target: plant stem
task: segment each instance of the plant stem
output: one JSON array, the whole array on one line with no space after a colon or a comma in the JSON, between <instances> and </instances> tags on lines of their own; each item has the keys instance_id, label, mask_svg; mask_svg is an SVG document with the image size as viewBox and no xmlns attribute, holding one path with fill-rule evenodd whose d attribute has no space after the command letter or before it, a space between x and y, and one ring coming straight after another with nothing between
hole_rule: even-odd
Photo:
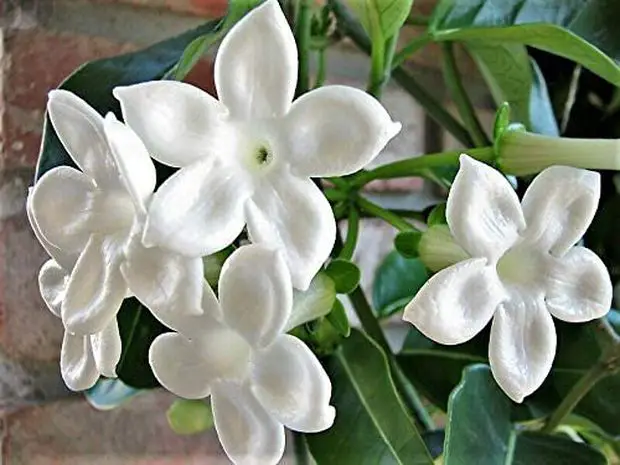
<instances>
[{"instance_id":1,"label":"plant stem","mask_svg":"<svg viewBox=\"0 0 620 465\"><path fill-rule=\"evenodd\" d=\"M400 231L405 231L418 230L407 221L403 219L398 215L362 197L357 196L356 201L357 205L362 209L376 217L383 219L386 222L390 224Z\"/></svg>"},{"instance_id":2,"label":"plant stem","mask_svg":"<svg viewBox=\"0 0 620 465\"><path fill-rule=\"evenodd\" d=\"M315 81L314 88L320 88L324 83L326 75L326 49L322 48L317 51L318 63L317 75Z\"/></svg>"},{"instance_id":3,"label":"plant stem","mask_svg":"<svg viewBox=\"0 0 620 465\"><path fill-rule=\"evenodd\" d=\"M403 63L415 53L426 45L431 41L431 37L429 33L425 33L421 35L414 38L399 51L395 56L392 63L392 69L396 68L403 64Z\"/></svg>"},{"instance_id":4,"label":"plant stem","mask_svg":"<svg viewBox=\"0 0 620 465\"><path fill-rule=\"evenodd\" d=\"M604 327L607 323L606 331L610 330L611 343L603 353L600 359L586 372L583 375L571 389L547 421L542 429L543 433L552 433L573 410L579 403L598 382L617 371L620 367L620 339L616 333L610 328L608 323L604 318L599 321Z\"/></svg>"},{"instance_id":5,"label":"plant stem","mask_svg":"<svg viewBox=\"0 0 620 465\"><path fill-rule=\"evenodd\" d=\"M479 147L490 145L490 141L479 121L476 115L475 110L468 96L460 75L456 62L452 43L442 43L443 57L443 68L445 81L448 88L457 107L459 113L475 145Z\"/></svg>"},{"instance_id":6,"label":"plant stem","mask_svg":"<svg viewBox=\"0 0 620 465\"><path fill-rule=\"evenodd\" d=\"M451 114L444 109L444 105L432 96L411 76L400 66L392 70L392 76L401 86L405 90L414 97L435 121L441 125L465 146L472 146L473 142L470 137L467 131ZM359 48L370 55L372 49L371 42L360 23L355 18L339 0L327 0L338 20L339 25L345 34L353 40Z\"/></svg>"},{"instance_id":7,"label":"plant stem","mask_svg":"<svg viewBox=\"0 0 620 465\"><path fill-rule=\"evenodd\" d=\"M385 43L377 40L373 40L371 48L371 66L369 80L366 92L378 99L380 99L381 95L382 86L385 67Z\"/></svg>"},{"instance_id":8,"label":"plant stem","mask_svg":"<svg viewBox=\"0 0 620 465\"><path fill-rule=\"evenodd\" d=\"M496 155L493 146L478 148L445 152L434 154L428 154L417 157L399 161L380 166L370 171L363 171L356 175L352 182L352 186L359 187L377 179L387 179L416 176L423 176L426 169L450 166L457 166L459 162L459 158L461 154L466 153L473 158L485 162L491 163L495 161Z\"/></svg>"},{"instance_id":9,"label":"plant stem","mask_svg":"<svg viewBox=\"0 0 620 465\"><path fill-rule=\"evenodd\" d=\"M359 226L360 216L358 210L354 206L350 208L349 213L347 227L347 233L343 247L340 252L339 257L347 260L351 259L355 250L357 243L359 231Z\"/></svg>"},{"instance_id":10,"label":"plant stem","mask_svg":"<svg viewBox=\"0 0 620 465\"><path fill-rule=\"evenodd\" d=\"M309 69L310 42L311 36L311 28L310 7L309 0L299 0L298 12L296 16L295 33L295 38L298 46L299 68L297 86L295 94L297 98L308 91L310 86Z\"/></svg>"},{"instance_id":11,"label":"plant stem","mask_svg":"<svg viewBox=\"0 0 620 465\"><path fill-rule=\"evenodd\" d=\"M299 432L293 432L294 452L296 465L310 465L310 458L307 444L306 439L304 434Z\"/></svg>"}]
</instances>

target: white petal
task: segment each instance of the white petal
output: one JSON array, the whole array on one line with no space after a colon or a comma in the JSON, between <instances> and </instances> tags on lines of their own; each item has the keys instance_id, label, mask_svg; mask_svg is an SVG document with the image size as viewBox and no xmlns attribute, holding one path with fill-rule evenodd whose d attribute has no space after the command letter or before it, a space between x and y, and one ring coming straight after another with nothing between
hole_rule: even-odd
<instances>
[{"instance_id":1,"label":"white petal","mask_svg":"<svg viewBox=\"0 0 620 465\"><path fill-rule=\"evenodd\" d=\"M146 205L155 189L156 181L156 173L154 165L145 146L136 134L127 126L116 119L112 112L106 116L104 127L112 155L118 168L122 181L132 197L136 206L146 214Z\"/></svg>"},{"instance_id":2,"label":"white petal","mask_svg":"<svg viewBox=\"0 0 620 465\"><path fill-rule=\"evenodd\" d=\"M226 261L222 269L219 284L219 297L224 321L255 346L263 347L270 343L283 329L290 315L292 306L292 287L288 270L281 254L264 246L256 244L240 247Z\"/></svg>"},{"instance_id":3,"label":"white petal","mask_svg":"<svg viewBox=\"0 0 620 465\"><path fill-rule=\"evenodd\" d=\"M93 354L98 371L102 375L111 378L116 378L116 366L120 360L122 350L121 339L118 324L116 318L113 318L111 322L100 332L89 336Z\"/></svg>"},{"instance_id":4,"label":"white petal","mask_svg":"<svg viewBox=\"0 0 620 465\"><path fill-rule=\"evenodd\" d=\"M128 286L132 293L146 306L150 309L164 309L171 312L178 313L202 314L201 303L203 287L203 264L201 258L190 258L158 247L146 248L142 245L140 235L133 235L125 249L125 255L126 259L121 266L121 270Z\"/></svg>"},{"instance_id":5,"label":"white petal","mask_svg":"<svg viewBox=\"0 0 620 465\"><path fill-rule=\"evenodd\" d=\"M42 298L52 313L57 317L61 317L61 308L64 298L69 275L55 260L49 260L42 265L38 277L39 286Z\"/></svg>"},{"instance_id":6,"label":"white petal","mask_svg":"<svg viewBox=\"0 0 620 465\"><path fill-rule=\"evenodd\" d=\"M199 399L207 397L210 393L210 385L213 379L213 374L208 368L209 362L200 352L198 342L188 339L180 334L166 333L157 337L151 345L149 353L149 362L155 376L164 388L181 397L189 399Z\"/></svg>"},{"instance_id":7,"label":"white petal","mask_svg":"<svg viewBox=\"0 0 620 465\"><path fill-rule=\"evenodd\" d=\"M507 180L496 170L465 155L461 155L460 168L450 191L447 202L446 217L451 231L458 243L473 257L484 257L493 262L518 239L520 230L524 228L525 224L518 197Z\"/></svg>"},{"instance_id":8,"label":"white petal","mask_svg":"<svg viewBox=\"0 0 620 465\"><path fill-rule=\"evenodd\" d=\"M45 241L68 253L82 249L86 243L90 234L92 214L96 195L96 188L89 177L77 170L66 166L62 166L51 170L44 174L32 189L31 194L31 210L32 216L39 230Z\"/></svg>"},{"instance_id":9,"label":"white petal","mask_svg":"<svg viewBox=\"0 0 620 465\"><path fill-rule=\"evenodd\" d=\"M159 245L191 257L205 256L220 250L230 244L241 232L245 223L243 208L245 201L250 194L250 184L245 182L236 170L222 168L215 158L210 158L181 169L167 180L158 190L154 196L150 208L143 240L146 246Z\"/></svg>"},{"instance_id":10,"label":"white petal","mask_svg":"<svg viewBox=\"0 0 620 465\"><path fill-rule=\"evenodd\" d=\"M288 155L294 172L312 177L340 176L352 173L362 168L375 158L385 146L401 129L400 123L393 122L384 107L375 99L361 90L345 86L327 86L312 91L304 95L294 102L289 113L285 119Z\"/></svg>"},{"instance_id":11,"label":"white petal","mask_svg":"<svg viewBox=\"0 0 620 465\"><path fill-rule=\"evenodd\" d=\"M79 251L71 252L64 251L55 246L45 239L34 217L34 214L32 210L32 189L31 187L26 203L27 218L36 237L40 243L53 260L55 260L59 266L68 271L72 270L79 256Z\"/></svg>"},{"instance_id":12,"label":"white petal","mask_svg":"<svg viewBox=\"0 0 620 465\"><path fill-rule=\"evenodd\" d=\"M125 87L116 87L112 93L120 101L124 120L140 137L148 149L152 157L165 164L176 167L186 166L200 159L213 154L221 135L219 131L222 116L227 110L215 99L200 89L189 84L175 81L152 81Z\"/></svg>"},{"instance_id":13,"label":"white petal","mask_svg":"<svg viewBox=\"0 0 620 465\"><path fill-rule=\"evenodd\" d=\"M405 308L403 319L411 323L425 335L436 342L447 345L460 344L470 339L482 330L491 319L499 304L506 298L506 294L493 267L486 266L484 259L470 259L456 264L438 272L423 286L414 298Z\"/></svg>"},{"instance_id":14,"label":"white petal","mask_svg":"<svg viewBox=\"0 0 620 465\"><path fill-rule=\"evenodd\" d=\"M48 112L52 124L62 144L80 169L101 187L111 187L119 185L118 172L110 154L103 128L103 118L83 100L74 94L64 90L53 90L49 93Z\"/></svg>"},{"instance_id":15,"label":"white petal","mask_svg":"<svg viewBox=\"0 0 620 465\"><path fill-rule=\"evenodd\" d=\"M526 235L532 240L536 240L541 248L547 251L551 251L554 255L561 256L583 236L595 215L600 196L600 177L598 173L577 168L561 166L554 166L546 169L538 175L530 185L523 198L522 204L527 226Z\"/></svg>"},{"instance_id":16,"label":"white petal","mask_svg":"<svg viewBox=\"0 0 620 465\"><path fill-rule=\"evenodd\" d=\"M322 431L331 427L335 418L335 408L329 405L332 389L330 379L312 351L301 340L289 335L282 335L271 345L263 351L258 351L254 356L252 366L252 391L264 408L280 422L292 430L310 433Z\"/></svg>"},{"instance_id":17,"label":"white petal","mask_svg":"<svg viewBox=\"0 0 620 465\"><path fill-rule=\"evenodd\" d=\"M220 441L227 455L235 465L277 465L284 454L285 436L283 425L268 414L254 397L247 386L240 386L230 383L219 383L213 387L211 402L215 427Z\"/></svg>"},{"instance_id":18,"label":"white petal","mask_svg":"<svg viewBox=\"0 0 620 465\"><path fill-rule=\"evenodd\" d=\"M329 202L311 180L298 178L282 169L272 177L269 183L265 183L253 196L246 206L248 231L253 242L262 243L283 252L291 274L293 286L301 290L307 290L312 279L329 256L334 244L336 232L336 224Z\"/></svg>"},{"instance_id":19,"label":"white petal","mask_svg":"<svg viewBox=\"0 0 620 465\"><path fill-rule=\"evenodd\" d=\"M61 374L64 381L68 388L74 391L86 390L94 385L99 377L95 361L91 349L88 336L78 336L65 332L62 345L60 362Z\"/></svg>"},{"instance_id":20,"label":"white petal","mask_svg":"<svg viewBox=\"0 0 620 465\"><path fill-rule=\"evenodd\" d=\"M610 276L606 267L599 257L589 249L581 247L573 247L562 258L556 259L550 271L550 275L546 284L547 291L545 300L548 308L552 315L561 320L572 322L584 322L604 316L610 310L613 294L613 289Z\"/></svg>"},{"instance_id":21,"label":"white petal","mask_svg":"<svg viewBox=\"0 0 620 465\"><path fill-rule=\"evenodd\" d=\"M538 389L550 372L556 349L556 333L552 318L546 308L542 298L525 297L525 299L515 295L508 301L499 306L493 319L489 347L489 360L494 377L504 392L514 401L518 403L522 402L524 398Z\"/></svg>"},{"instance_id":22,"label":"white petal","mask_svg":"<svg viewBox=\"0 0 620 465\"><path fill-rule=\"evenodd\" d=\"M268 0L248 14L231 29L222 42L215 61L215 83L219 99L227 108L233 118L243 120L269 118L283 116L289 109L295 92L298 65L296 44L288 23L276 0Z\"/></svg>"},{"instance_id":23,"label":"white petal","mask_svg":"<svg viewBox=\"0 0 620 465\"><path fill-rule=\"evenodd\" d=\"M68 282L66 294L62 309L62 318L67 330L77 334L94 334L104 329L115 316L127 292L127 288L123 277L120 271L120 265L122 258L122 251L117 237L97 235L93 234L89 240L74 269Z\"/></svg>"}]
</instances>

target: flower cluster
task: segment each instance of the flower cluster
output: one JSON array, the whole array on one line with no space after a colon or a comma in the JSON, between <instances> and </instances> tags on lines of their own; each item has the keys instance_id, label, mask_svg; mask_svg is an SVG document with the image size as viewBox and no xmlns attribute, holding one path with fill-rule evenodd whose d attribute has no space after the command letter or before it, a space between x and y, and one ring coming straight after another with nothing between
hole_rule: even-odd
<instances>
[{"instance_id":1,"label":"flower cluster","mask_svg":"<svg viewBox=\"0 0 620 465\"><path fill-rule=\"evenodd\" d=\"M489 360L494 377L507 395L517 402L538 389L550 371L556 350L556 334L552 316L567 322L583 322L604 316L611 309L612 285L608 270L598 256L588 249L574 244L580 240L594 217L600 196L600 174L581 169L561 166L550 167L541 172L530 185L521 202L506 178L490 167L462 154L461 166L448 196L446 217L453 239L447 243L460 246L458 256L464 253L468 258L440 271L427 282L405 309L404 319L412 323L426 336L442 344L461 344L475 336L492 320L489 348Z\"/></svg>"},{"instance_id":2,"label":"flower cluster","mask_svg":"<svg viewBox=\"0 0 620 465\"><path fill-rule=\"evenodd\" d=\"M50 310L62 320L66 331L61 352L61 375L72 390L89 389L101 375L114 378L122 347L116 316L124 299L134 295L163 323L177 332L160 335L150 347L150 365L162 385L183 398L210 397L217 431L227 455L236 463L278 463L284 448L284 427L311 433L331 427L336 412L329 404L332 384L314 354L297 338L287 335L290 321L300 320L291 314L293 288L305 290L328 257L335 241L336 225L330 205L310 177L337 176L354 173L371 161L400 129L377 100L359 90L343 86L328 86L310 92L293 102L298 66L296 43L276 0L268 0L241 20L223 39L214 67L219 101L189 84L170 81L149 82L113 90L121 105L124 124L111 113L104 118L76 95L60 89L49 93L48 116L60 140L77 167L59 166L45 173L31 190L26 207L34 233L52 258L40 270L39 282L42 295ZM245 227L251 244L240 247L228 258L221 275L218 301L203 276L202 257L232 245ZM179 169L156 190L156 170L151 158Z\"/></svg>"}]
</instances>

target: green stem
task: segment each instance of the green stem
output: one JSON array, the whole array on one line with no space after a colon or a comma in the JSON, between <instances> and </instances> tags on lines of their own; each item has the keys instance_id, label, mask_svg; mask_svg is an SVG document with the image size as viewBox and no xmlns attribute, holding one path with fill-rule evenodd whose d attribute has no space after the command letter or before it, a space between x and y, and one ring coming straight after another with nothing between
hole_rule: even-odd
<instances>
[{"instance_id":1,"label":"green stem","mask_svg":"<svg viewBox=\"0 0 620 465\"><path fill-rule=\"evenodd\" d=\"M417 81L404 70L402 65L392 70L392 76L400 86L416 99L420 105L424 108L433 119L465 146L469 147L474 144L467 131L449 112L445 110L444 105L427 92ZM360 23L356 19L339 0L327 0L338 20L338 23L344 33L353 40L356 45L367 54L370 54L372 47L371 42Z\"/></svg>"},{"instance_id":2,"label":"green stem","mask_svg":"<svg viewBox=\"0 0 620 465\"><path fill-rule=\"evenodd\" d=\"M362 197L357 196L356 202L360 208L376 217L382 219L393 226L400 231L405 231L418 230L407 221L403 219L398 215Z\"/></svg>"},{"instance_id":3,"label":"green stem","mask_svg":"<svg viewBox=\"0 0 620 465\"><path fill-rule=\"evenodd\" d=\"M308 91L310 86L309 69L309 61L311 34L310 0L299 0L298 12L296 16L295 33L295 37L298 48L299 64L298 81L295 95L298 97Z\"/></svg>"},{"instance_id":4,"label":"green stem","mask_svg":"<svg viewBox=\"0 0 620 465\"><path fill-rule=\"evenodd\" d=\"M485 147L470 149L445 152L434 154L428 154L383 165L369 171L362 171L353 178L352 186L359 187L377 179L387 179L416 176L423 176L426 169L450 166L458 166L460 155L464 153L478 160L489 163L494 163L496 156L493 146Z\"/></svg>"},{"instance_id":5,"label":"green stem","mask_svg":"<svg viewBox=\"0 0 620 465\"><path fill-rule=\"evenodd\" d=\"M385 43L378 40L373 40L371 50L371 66L368 86L366 92L378 99L381 97L382 85L384 79L385 63Z\"/></svg>"},{"instance_id":6,"label":"green stem","mask_svg":"<svg viewBox=\"0 0 620 465\"><path fill-rule=\"evenodd\" d=\"M426 45L431 41L431 36L428 32L414 38L399 51L395 56L392 62L392 69L396 68L400 66L415 53Z\"/></svg>"},{"instance_id":7,"label":"green stem","mask_svg":"<svg viewBox=\"0 0 620 465\"><path fill-rule=\"evenodd\" d=\"M324 83L326 75L326 52L325 48L322 48L317 51L318 65L317 74L315 82L314 88L320 88Z\"/></svg>"},{"instance_id":8,"label":"green stem","mask_svg":"<svg viewBox=\"0 0 620 465\"><path fill-rule=\"evenodd\" d=\"M357 243L359 231L359 226L360 216L358 210L354 207L350 207L347 225L347 233L343 247L340 252L339 257L347 260L351 259L355 250Z\"/></svg>"},{"instance_id":9,"label":"green stem","mask_svg":"<svg viewBox=\"0 0 620 465\"><path fill-rule=\"evenodd\" d=\"M600 359L586 372L583 375L571 389L547 421L541 431L545 433L552 433L574 409L579 403L598 382L610 375L618 371L620 367L620 339L616 333L611 328L610 336L612 336L611 343L603 353ZM606 320L602 319L600 321L603 326L607 325L609 330L609 326Z\"/></svg>"},{"instance_id":10,"label":"green stem","mask_svg":"<svg viewBox=\"0 0 620 465\"><path fill-rule=\"evenodd\" d=\"M310 465L310 457L307 444L306 439L304 434L299 432L293 432L294 452L296 465Z\"/></svg>"},{"instance_id":11,"label":"green stem","mask_svg":"<svg viewBox=\"0 0 620 465\"><path fill-rule=\"evenodd\" d=\"M460 75L456 62L452 43L442 43L443 57L443 68L445 81L448 88L457 107L459 113L475 145L479 147L490 145L490 141L476 115L475 110L468 96Z\"/></svg>"}]
</instances>

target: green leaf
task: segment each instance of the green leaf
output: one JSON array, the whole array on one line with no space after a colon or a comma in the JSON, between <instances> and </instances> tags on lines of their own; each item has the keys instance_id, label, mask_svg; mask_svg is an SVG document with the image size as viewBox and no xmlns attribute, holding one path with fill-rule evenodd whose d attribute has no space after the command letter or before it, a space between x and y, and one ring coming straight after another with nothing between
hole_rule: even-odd
<instances>
[{"instance_id":1,"label":"green leaf","mask_svg":"<svg viewBox=\"0 0 620 465\"><path fill-rule=\"evenodd\" d=\"M348 294L355 290L359 284L361 276L361 273L358 267L352 262L345 259L338 258L331 261L328 265L325 271L332 279L334 281L336 292L340 294Z\"/></svg>"},{"instance_id":2,"label":"green leaf","mask_svg":"<svg viewBox=\"0 0 620 465\"><path fill-rule=\"evenodd\" d=\"M230 256L233 251L233 247L228 247L211 255L206 256L202 258L203 264L204 276L211 288L216 289L218 284L221 271L225 261Z\"/></svg>"},{"instance_id":3,"label":"green leaf","mask_svg":"<svg viewBox=\"0 0 620 465\"><path fill-rule=\"evenodd\" d=\"M321 317L327 315L332 309L336 300L336 291L334 281L324 272L320 272L312 280L309 287L306 291L301 291L295 290L293 296L293 308L286 327L290 330L302 324Z\"/></svg>"},{"instance_id":4,"label":"green leaf","mask_svg":"<svg viewBox=\"0 0 620 465\"><path fill-rule=\"evenodd\" d=\"M386 317L401 310L416 294L429 277L426 268L420 259L412 259L406 258L394 251L387 255L376 271L373 288L373 306L377 314L381 317Z\"/></svg>"},{"instance_id":5,"label":"green leaf","mask_svg":"<svg viewBox=\"0 0 620 465\"><path fill-rule=\"evenodd\" d=\"M209 429L213 426L213 418L210 404L203 400L197 400L177 399L170 406L166 414L169 425L174 432L180 435L191 435L203 432Z\"/></svg>"},{"instance_id":6,"label":"green leaf","mask_svg":"<svg viewBox=\"0 0 620 465\"><path fill-rule=\"evenodd\" d=\"M540 0L465 0L457 2L453 0L442 0L432 20L431 27L435 40L501 42L505 45L511 43L531 46L575 61L615 85L620 85L620 69L613 59L620 59L620 40L616 34L611 33L616 27L613 18L620 16L620 3L607 0L548 0L542 4Z\"/></svg>"},{"instance_id":7,"label":"green leaf","mask_svg":"<svg viewBox=\"0 0 620 465\"><path fill-rule=\"evenodd\" d=\"M394 240L394 244L395 248L400 254L406 258L414 258L418 257L418 247L422 234L418 231L402 231L397 234Z\"/></svg>"},{"instance_id":8,"label":"green leaf","mask_svg":"<svg viewBox=\"0 0 620 465\"><path fill-rule=\"evenodd\" d=\"M349 7L355 12L367 33L374 40L385 41L390 38L399 31L409 14L414 0L346 0Z\"/></svg>"},{"instance_id":9,"label":"green leaf","mask_svg":"<svg viewBox=\"0 0 620 465\"><path fill-rule=\"evenodd\" d=\"M558 136L559 132L544 79L540 73L535 62L530 59L525 46L517 43L495 43L487 41L472 40L467 42L467 48L477 63L479 68L487 83L497 105L508 102L511 107L513 117L533 132L550 135Z\"/></svg>"},{"instance_id":10,"label":"green leaf","mask_svg":"<svg viewBox=\"0 0 620 465\"><path fill-rule=\"evenodd\" d=\"M519 432L511 423L512 402L501 390L493 378L489 367L485 365L474 365L467 368L464 372L462 381L450 396L444 453L444 465L469 465L474 463L478 465L529 465L534 464L557 465L606 465L606 458L593 448L583 443L577 443L567 439L533 432Z\"/></svg>"},{"instance_id":11,"label":"green leaf","mask_svg":"<svg viewBox=\"0 0 620 465\"><path fill-rule=\"evenodd\" d=\"M420 393L441 409L445 410L449 394L458 383L463 369L469 365L487 362L488 344L488 329L467 343L454 346L443 346L435 343L413 328L408 335L398 358L401 367L407 376L414 384ZM556 329L558 337L557 353L551 373L541 388L532 395L526 398L524 403L528 410L521 408L518 414L539 417L549 414L559 403L577 381L600 357L602 352L610 342L608 335L600 331L596 322L584 324L572 324L556 321ZM600 381L575 408L575 413L583 416L594 422L611 435L620 435L620 404L617 400L617 394L620 390L620 374L617 373ZM618 318L618 311L612 310L608 319L613 320Z\"/></svg>"},{"instance_id":12,"label":"green leaf","mask_svg":"<svg viewBox=\"0 0 620 465\"><path fill-rule=\"evenodd\" d=\"M98 410L105 411L114 409L124 404L141 392L140 390L126 385L119 379L100 378L95 385L85 392L85 398L92 407Z\"/></svg>"},{"instance_id":13,"label":"green leaf","mask_svg":"<svg viewBox=\"0 0 620 465\"><path fill-rule=\"evenodd\" d=\"M174 67L188 45L196 38L211 33L217 26L220 20L214 20L178 36L158 43L143 50L87 63L79 68L58 87L73 92L85 100L102 115L112 111L119 117L121 116L119 103L112 95L113 87L124 86L161 78ZM64 149L48 119L46 117L42 147L37 166L36 179L52 168L63 165L76 166ZM158 175L168 176L171 171L159 165Z\"/></svg>"},{"instance_id":14,"label":"green leaf","mask_svg":"<svg viewBox=\"0 0 620 465\"><path fill-rule=\"evenodd\" d=\"M344 464L367 465L387 464L412 465L432 465L432 460L411 418L395 390L386 357L377 344L355 329L335 354L326 361L326 368L333 385L332 401L338 413L334 425L327 431L306 436L310 450L318 465L339 465Z\"/></svg>"},{"instance_id":15,"label":"green leaf","mask_svg":"<svg viewBox=\"0 0 620 465\"><path fill-rule=\"evenodd\" d=\"M159 383L153 374L148 361L148 353L152 342L158 335L170 330L153 317L149 310L133 297L124 301L117 316L122 345L122 352L120 360L117 366L117 374L119 379L129 386L141 389L160 387Z\"/></svg>"},{"instance_id":16,"label":"green leaf","mask_svg":"<svg viewBox=\"0 0 620 465\"><path fill-rule=\"evenodd\" d=\"M331 324L342 336L347 337L351 334L351 330L348 318L344 307L340 300L336 299L333 307L331 311L327 315L327 319Z\"/></svg>"},{"instance_id":17,"label":"green leaf","mask_svg":"<svg viewBox=\"0 0 620 465\"><path fill-rule=\"evenodd\" d=\"M437 224L447 224L446 215L446 208L447 204L445 202L437 205L433 207L429 214L427 219L427 223L429 227Z\"/></svg>"}]
</instances>

